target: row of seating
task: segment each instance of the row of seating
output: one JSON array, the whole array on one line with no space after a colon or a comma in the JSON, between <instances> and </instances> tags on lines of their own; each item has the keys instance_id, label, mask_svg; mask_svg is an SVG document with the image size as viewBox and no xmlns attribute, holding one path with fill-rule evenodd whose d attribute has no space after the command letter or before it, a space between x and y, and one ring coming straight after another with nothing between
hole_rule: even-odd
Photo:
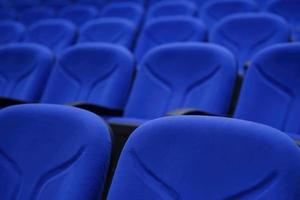
<instances>
[{"instance_id":1,"label":"row of seating","mask_svg":"<svg viewBox=\"0 0 300 200\"><path fill-rule=\"evenodd\" d=\"M98 18L109 17L117 17L126 19L132 22L138 26L142 22L144 10L141 6L133 3L120 3L109 5L103 8L99 12L98 8L91 5L76 5L68 6L64 8L57 12L54 9L46 7L37 7L29 8L24 10L18 14L10 9L4 9L0 10L0 20L17 20L17 19L25 25L29 25L41 20L44 19L60 18L72 21L75 25L80 26L91 20Z\"/></svg>"},{"instance_id":2,"label":"row of seating","mask_svg":"<svg viewBox=\"0 0 300 200\"><path fill-rule=\"evenodd\" d=\"M133 199L139 200L168 199L204 199L208 200L223 199L247 199L298 200L300 196L300 152L296 145L283 133L275 129L258 124L244 121L223 118L203 117L195 117L189 116L164 118L152 121L142 126L132 134L123 151L108 195L108 200ZM109 164L111 149L111 142L109 129L102 119L92 113L70 107L49 105L22 105L0 110L0 194L2 200L7 200L14 196L25 200L34 199L42 199L87 200L100 199L105 183Z\"/></svg>"},{"instance_id":3,"label":"row of seating","mask_svg":"<svg viewBox=\"0 0 300 200\"><path fill-rule=\"evenodd\" d=\"M197 43L184 43L166 45L153 49L143 60L132 87L132 82L134 78L134 61L132 55L124 48L115 45L93 44L82 44L66 50L58 59L55 68L53 57L48 50L39 46L22 44L0 48L0 57L2 61L0 65L2 82L0 96L8 98L30 102L38 102L60 104L86 103L111 109L124 110L124 114L120 116L111 116L105 112L109 121L116 123L130 122L136 124L152 119L164 116L170 112L182 108L191 108L216 115L227 115L230 107L238 70L237 64L233 54L223 47L211 44ZM297 116L299 104L298 100L300 45L296 43L276 45L262 51L255 56L244 82L234 117L255 121L270 125L291 134L299 134L300 130Z\"/></svg>"}]
</instances>

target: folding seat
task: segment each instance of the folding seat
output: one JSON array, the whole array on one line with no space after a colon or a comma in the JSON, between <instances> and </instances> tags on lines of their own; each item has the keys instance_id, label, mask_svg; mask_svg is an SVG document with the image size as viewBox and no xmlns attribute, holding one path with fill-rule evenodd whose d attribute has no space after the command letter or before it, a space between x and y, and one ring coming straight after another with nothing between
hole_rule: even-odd
<instances>
[{"instance_id":1,"label":"folding seat","mask_svg":"<svg viewBox=\"0 0 300 200\"><path fill-rule=\"evenodd\" d=\"M25 40L29 42L40 44L45 46L52 50L53 52L57 54L59 53L66 48L72 45L76 42L76 38L77 34L76 30L76 26L72 23L66 20L62 19L50 19L46 20L41 20L36 23L33 24L28 28L27 33Z\"/></svg>"},{"instance_id":2,"label":"folding seat","mask_svg":"<svg viewBox=\"0 0 300 200\"><path fill-rule=\"evenodd\" d=\"M133 77L134 66L133 65L133 57L126 49L118 45L102 44L80 44L67 50L59 56L57 66L54 70L48 82L48 84L42 99L42 102L60 104L81 102L81 105L86 104L95 105L113 109L122 109L127 99Z\"/></svg>"},{"instance_id":3,"label":"folding seat","mask_svg":"<svg viewBox=\"0 0 300 200\"><path fill-rule=\"evenodd\" d=\"M135 55L138 63L140 63L145 54L151 49L160 45L177 42L199 41L204 41L206 38L206 28L204 24L199 20L191 17L179 16L173 17L163 17L156 19L151 20L146 23L141 33L137 42L137 46L135 51Z\"/></svg>"},{"instance_id":4,"label":"folding seat","mask_svg":"<svg viewBox=\"0 0 300 200\"><path fill-rule=\"evenodd\" d=\"M171 117L158 119L150 122L137 129L129 139L121 155L107 199L112 200L129 199L133 200L174 199L194 200L201 199L209 200L226 199L252 199L295 200L300 199L300 152L298 147L283 133L275 129L259 124L235 119L221 118L188 116L184 117Z\"/></svg>"},{"instance_id":5,"label":"folding seat","mask_svg":"<svg viewBox=\"0 0 300 200\"><path fill-rule=\"evenodd\" d=\"M210 42L222 45L231 50L236 56L239 62L239 70L241 75L244 75L248 67L252 60L253 55L264 48L275 44L280 43L289 42L290 32L289 26L285 20L278 16L269 14L235 14L237 15L230 16L219 22L213 29L210 35Z\"/></svg>"},{"instance_id":6,"label":"folding seat","mask_svg":"<svg viewBox=\"0 0 300 200\"><path fill-rule=\"evenodd\" d=\"M3 101L15 100L28 101L38 101L40 98L50 71L54 60L52 55L50 51L43 47L33 44L15 44L6 46L0 48L0 75L0 94L1 98L0 101L0 105L3 106Z\"/></svg>"},{"instance_id":7,"label":"folding seat","mask_svg":"<svg viewBox=\"0 0 300 200\"><path fill-rule=\"evenodd\" d=\"M15 10L11 8L0 8L0 21L9 20L15 20L17 18L17 14Z\"/></svg>"},{"instance_id":8,"label":"folding seat","mask_svg":"<svg viewBox=\"0 0 300 200\"><path fill-rule=\"evenodd\" d=\"M272 46L257 54L254 59L251 67L248 72L243 86L241 92L235 114L235 118L239 118L254 121L272 126L287 133L300 134L299 118L300 108L300 92L299 88L300 82L300 44L294 43L296 44L283 44Z\"/></svg>"},{"instance_id":9,"label":"folding seat","mask_svg":"<svg viewBox=\"0 0 300 200\"><path fill-rule=\"evenodd\" d=\"M100 199L105 180L107 170L109 163L111 147L111 142L108 129L103 120L90 112L66 106L29 104L31 105L14 106L0 110L0 187L1 200L6 200L16 197L25 200L35 199L52 200L64 199L65 200L87 200Z\"/></svg>"},{"instance_id":10,"label":"folding seat","mask_svg":"<svg viewBox=\"0 0 300 200\"><path fill-rule=\"evenodd\" d=\"M269 3L267 8L269 12L272 12L283 17L292 25L293 29L293 35L292 40L296 41L300 41L300 11L299 13L300 7L300 1L296 0L287 1L279 0L274 0Z\"/></svg>"},{"instance_id":11,"label":"folding seat","mask_svg":"<svg viewBox=\"0 0 300 200\"><path fill-rule=\"evenodd\" d=\"M26 25L30 25L40 20L48 19L53 18L56 16L55 12L52 8L48 7L43 7L39 6L41 7L35 7L27 9L20 13L19 19L22 23Z\"/></svg>"},{"instance_id":12,"label":"folding seat","mask_svg":"<svg viewBox=\"0 0 300 200\"><path fill-rule=\"evenodd\" d=\"M142 63L133 86L130 97L124 110L124 114L125 122L127 118L140 119L144 119L148 120L163 116L170 112L180 109L192 108L211 113L220 114L226 114L228 110L231 99L233 87L237 76L237 68L234 57L231 53L224 48L213 44L196 43L191 42L189 43L180 43L165 45L156 48L147 54Z\"/></svg>"},{"instance_id":13,"label":"folding seat","mask_svg":"<svg viewBox=\"0 0 300 200\"><path fill-rule=\"evenodd\" d=\"M211 30L212 27L218 22L228 16L239 13L245 13L254 12L258 10L257 5L255 2L248 0L225 0L227 1L221 0L217 0L213 1L209 1L205 4L204 4L203 8L200 13L200 16L202 20L206 23L207 27Z\"/></svg>"},{"instance_id":14,"label":"folding seat","mask_svg":"<svg viewBox=\"0 0 300 200\"><path fill-rule=\"evenodd\" d=\"M98 19L87 22L80 30L78 43L87 42L101 42L121 45L130 49L132 48L134 40L136 33L136 28L133 23L129 21L124 19L114 18L100 18L102 19Z\"/></svg>"},{"instance_id":15,"label":"folding seat","mask_svg":"<svg viewBox=\"0 0 300 200\"><path fill-rule=\"evenodd\" d=\"M25 32L25 28L21 23L14 21L6 20L4 21L0 21L0 46L12 43L14 43L18 42L22 40Z\"/></svg>"},{"instance_id":16,"label":"folding seat","mask_svg":"<svg viewBox=\"0 0 300 200\"><path fill-rule=\"evenodd\" d=\"M98 15L98 9L95 7L91 5L73 5L63 8L59 14L60 19L61 18L66 19L71 21L78 26L80 26L87 22L88 21L93 19L97 17Z\"/></svg>"},{"instance_id":17,"label":"folding seat","mask_svg":"<svg viewBox=\"0 0 300 200\"><path fill-rule=\"evenodd\" d=\"M26 9L30 7L38 6L40 4L40 0L10 0L10 4L15 8L18 10L21 10Z\"/></svg>"},{"instance_id":18,"label":"folding seat","mask_svg":"<svg viewBox=\"0 0 300 200\"><path fill-rule=\"evenodd\" d=\"M163 1L161 2L156 4L150 7L148 12L147 17L148 20L151 19L159 17L168 16L192 16L196 15L197 11L197 9L195 5L191 2L187 1Z\"/></svg>"},{"instance_id":19,"label":"folding seat","mask_svg":"<svg viewBox=\"0 0 300 200\"><path fill-rule=\"evenodd\" d=\"M125 2L127 3L113 3L106 6L102 9L100 13L100 17L117 17L127 19L131 21L138 26L142 22L143 16L144 11L142 6L138 4L129 2Z\"/></svg>"}]
</instances>

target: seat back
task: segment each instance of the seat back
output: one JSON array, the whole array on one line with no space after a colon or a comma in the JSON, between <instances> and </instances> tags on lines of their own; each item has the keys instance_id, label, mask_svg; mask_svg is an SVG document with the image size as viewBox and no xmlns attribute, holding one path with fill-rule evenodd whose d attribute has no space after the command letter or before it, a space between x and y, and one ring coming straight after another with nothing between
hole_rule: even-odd
<instances>
[{"instance_id":1,"label":"seat back","mask_svg":"<svg viewBox=\"0 0 300 200\"><path fill-rule=\"evenodd\" d=\"M192 16L196 15L197 11L197 9L195 5L191 2L187 1L163 1L161 2L156 4L150 7L147 16L147 20L154 19L158 17L171 16Z\"/></svg>"},{"instance_id":2,"label":"seat back","mask_svg":"<svg viewBox=\"0 0 300 200\"><path fill-rule=\"evenodd\" d=\"M30 25L36 22L41 20L53 18L55 17L55 13L53 9L49 7L32 7L34 8L29 8L20 13L19 19L22 23L26 25Z\"/></svg>"},{"instance_id":3,"label":"seat back","mask_svg":"<svg viewBox=\"0 0 300 200\"><path fill-rule=\"evenodd\" d=\"M40 4L40 0L10 0L10 4L17 9L20 10L35 6L39 5Z\"/></svg>"},{"instance_id":4,"label":"seat back","mask_svg":"<svg viewBox=\"0 0 300 200\"><path fill-rule=\"evenodd\" d=\"M178 16L176 17L163 17L158 19L154 19L146 23L139 37L135 51L135 55L138 63L140 63L147 52L153 48L160 45L172 43L177 42L183 42L196 41L200 42L205 40L206 36L206 29L204 24L199 20L195 19L191 17Z\"/></svg>"},{"instance_id":5,"label":"seat back","mask_svg":"<svg viewBox=\"0 0 300 200\"><path fill-rule=\"evenodd\" d=\"M269 14L235 14L237 15L230 16L221 21L215 26L210 35L210 42L212 42L224 46L229 49L235 54L238 59L239 63L240 74L245 74L245 65L251 62L254 54L266 47L279 43L284 43L289 41L290 33L289 26L285 20L278 16L273 15Z\"/></svg>"},{"instance_id":6,"label":"seat back","mask_svg":"<svg viewBox=\"0 0 300 200\"><path fill-rule=\"evenodd\" d=\"M73 102L86 102L111 108L118 109L123 108L127 99L133 76L133 59L130 53L124 48L118 45L100 44L80 44L67 50L59 57L58 64L51 76L44 95L42 101L48 103L54 103L61 104Z\"/></svg>"},{"instance_id":7,"label":"seat back","mask_svg":"<svg viewBox=\"0 0 300 200\"><path fill-rule=\"evenodd\" d=\"M293 26L293 37L292 39L296 41L300 41L300 11L299 13L300 7L300 1L295 0L291 1L276 0L272 0L268 5L267 10L283 17Z\"/></svg>"},{"instance_id":8,"label":"seat back","mask_svg":"<svg viewBox=\"0 0 300 200\"><path fill-rule=\"evenodd\" d=\"M52 50L57 54L59 53L66 48L74 44L76 40L77 33L76 30L76 26L72 23L66 20L60 19L47 19L49 20L45 20L37 21L39 22L33 24L28 28L27 33L25 40L29 42L40 44L45 46Z\"/></svg>"},{"instance_id":9,"label":"seat back","mask_svg":"<svg viewBox=\"0 0 300 200\"><path fill-rule=\"evenodd\" d=\"M298 200L300 195L300 151L296 144L282 132L264 125L234 119L206 117L188 116L184 117L171 117L154 120L138 128L130 137L121 155L110 189L108 200L131 199L141 199L145 200L160 199L203 199L207 200L228 199L249 199Z\"/></svg>"},{"instance_id":10,"label":"seat back","mask_svg":"<svg viewBox=\"0 0 300 200\"><path fill-rule=\"evenodd\" d=\"M51 6L55 9L59 9L63 8L63 7L71 4L72 0L41 0L44 6L45 5Z\"/></svg>"},{"instance_id":11,"label":"seat back","mask_svg":"<svg viewBox=\"0 0 300 200\"><path fill-rule=\"evenodd\" d=\"M79 40L78 40L80 43L85 42L101 42L114 44L118 44L128 48L132 48L133 44L136 34L136 28L134 24L127 20L118 18L101 18L103 19L99 19L93 20L87 23L80 29Z\"/></svg>"},{"instance_id":12,"label":"seat back","mask_svg":"<svg viewBox=\"0 0 300 200\"><path fill-rule=\"evenodd\" d=\"M235 117L262 123L275 127L285 132L300 133L299 115L300 111L300 93L299 89L300 81L300 44L281 44L267 49L255 56L253 63L246 77L241 93L237 108L235 113Z\"/></svg>"},{"instance_id":13,"label":"seat back","mask_svg":"<svg viewBox=\"0 0 300 200\"><path fill-rule=\"evenodd\" d=\"M253 1L245 0L225 0L227 1L221 0L218 0L214 1L209 1L205 4L204 5L200 13L200 16L202 20L206 23L207 27L211 30L214 25L221 20L228 16L233 15L231 14L245 13L254 12L258 10L257 4Z\"/></svg>"},{"instance_id":14,"label":"seat back","mask_svg":"<svg viewBox=\"0 0 300 200\"><path fill-rule=\"evenodd\" d=\"M91 199L99 199L103 188L110 157L110 141L109 130L103 121L95 115L86 111L65 106L45 105L24 105L7 108L0 111L0 173L1 177L0 182L0 189L1 199L20 198L23 200L41 199L46 200L61 199L68 200Z\"/></svg>"},{"instance_id":15,"label":"seat back","mask_svg":"<svg viewBox=\"0 0 300 200\"><path fill-rule=\"evenodd\" d=\"M223 48L212 44L190 43L180 43L166 45L153 49L144 59L139 70L125 110L125 116L134 118L151 119L163 116L170 111L182 108L192 108L208 112L222 114L227 113L231 98L233 88L237 74L237 69L234 57L230 52Z\"/></svg>"},{"instance_id":16,"label":"seat back","mask_svg":"<svg viewBox=\"0 0 300 200\"><path fill-rule=\"evenodd\" d=\"M17 14L15 10L10 8L0 8L0 21L9 20L15 20L17 18Z\"/></svg>"},{"instance_id":17,"label":"seat back","mask_svg":"<svg viewBox=\"0 0 300 200\"><path fill-rule=\"evenodd\" d=\"M73 5L63 8L59 14L59 17L68 20L72 22L78 26L80 26L93 19L97 17L98 15L98 9L95 7L91 5Z\"/></svg>"},{"instance_id":18,"label":"seat back","mask_svg":"<svg viewBox=\"0 0 300 200\"><path fill-rule=\"evenodd\" d=\"M15 44L0 48L0 96L23 100L28 101L38 101L40 98L48 77L48 75L53 64L53 57L49 50L40 46L32 44Z\"/></svg>"},{"instance_id":19,"label":"seat back","mask_svg":"<svg viewBox=\"0 0 300 200\"><path fill-rule=\"evenodd\" d=\"M117 17L129 20L135 24L135 25L139 26L142 21L143 17L144 10L142 6L138 4L129 2L125 2L127 3L113 3L106 6L101 10L100 15L102 17Z\"/></svg>"},{"instance_id":20,"label":"seat back","mask_svg":"<svg viewBox=\"0 0 300 200\"><path fill-rule=\"evenodd\" d=\"M15 21L11 21L9 20L7 21L0 21L0 45L4 45L18 42L22 40L25 32L25 26L20 23Z\"/></svg>"}]
</instances>

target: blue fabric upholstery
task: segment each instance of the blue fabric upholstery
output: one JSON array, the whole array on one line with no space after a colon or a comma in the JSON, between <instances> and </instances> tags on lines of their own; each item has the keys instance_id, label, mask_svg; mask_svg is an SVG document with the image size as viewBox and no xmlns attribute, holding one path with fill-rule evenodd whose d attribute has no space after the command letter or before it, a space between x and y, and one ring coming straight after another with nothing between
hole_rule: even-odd
<instances>
[{"instance_id":1,"label":"blue fabric upholstery","mask_svg":"<svg viewBox=\"0 0 300 200\"><path fill-rule=\"evenodd\" d=\"M210 41L217 44L222 45L231 50L235 54L238 59L239 63L240 74L245 74L245 64L250 63L254 54L266 47L279 43L289 42L290 32L290 28L286 21L282 18L278 16L269 14L235 14L237 15L230 16L219 22L213 29L210 35Z\"/></svg>"},{"instance_id":2,"label":"blue fabric upholstery","mask_svg":"<svg viewBox=\"0 0 300 200\"><path fill-rule=\"evenodd\" d=\"M76 26L72 23L66 20L60 19L47 19L49 20L45 20L37 21L39 22L33 24L28 28L26 38L25 40L28 42L38 43L47 47L54 51L57 54L61 52L61 51L75 43L77 34L76 30Z\"/></svg>"},{"instance_id":3,"label":"blue fabric upholstery","mask_svg":"<svg viewBox=\"0 0 300 200\"><path fill-rule=\"evenodd\" d=\"M63 8L59 14L59 18L60 17L71 21L78 26L80 26L93 19L97 17L98 15L98 9L95 7L91 5L73 5Z\"/></svg>"},{"instance_id":4,"label":"blue fabric upholstery","mask_svg":"<svg viewBox=\"0 0 300 200\"><path fill-rule=\"evenodd\" d=\"M133 77L134 66L133 65L133 57L125 48L116 45L102 44L80 44L65 51L60 57L57 65L49 80L47 88L43 97L43 102L61 104L75 102L86 102L115 109L119 109L123 108L127 98Z\"/></svg>"},{"instance_id":5,"label":"blue fabric upholstery","mask_svg":"<svg viewBox=\"0 0 300 200\"><path fill-rule=\"evenodd\" d=\"M10 8L0 8L0 19L1 21L8 20L15 20L17 18L17 14L15 10Z\"/></svg>"},{"instance_id":6,"label":"blue fabric upholstery","mask_svg":"<svg viewBox=\"0 0 300 200\"><path fill-rule=\"evenodd\" d=\"M19 19L22 23L26 25L30 25L40 20L53 18L55 17L55 13L53 9L49 7L35 7L27 9L20 13Z\"/></svg>"},{"instance_id":7,"label":"blue fabric upholstery","mask_svg":"<svg viewBox=\"0 0 300 200\"><path fill-rule=\"evenodd\" d=\"M108 4L119 3L124 3L124 2L139 4L139 5L144 6L148 0L106 0L107 5Z\"/></svg>"},{"instance_id":8,"label":"blue fabric upholstery","mask_svg":"<svg viewBox=\"0 0 300 200\"><path fill-rule=\"evenodd\" d=\"M48 5L53 7L54 8L59 9L63 7L63 6L67 6L67 5L71 4L72 0L41 0L41 1L44 5Z\"/></svg>"},{"instance_id":9,"label":"blue fabric upholstery","mask_svg":"<svg viewBox=\"0 0 300 200\"><path fill-rule=\"evenodd\" d=\"M40 4L40 0L9 0L11 5L12 6L18 9L19 10L25 9L33 6L36 6Z\"/></svg>"},{"instance_id":10,"label":"blue fabric upholstery","mask_svg":"<svg viewBox=\"0 0 300 200\"><path fill-rule=\"evenodd\" d=\"M231 14L245 13L254 12L258 10L258 8L255 2L248 0L225 0L227 1L221 0L216 0L214 1L208 1L203 7L200 13L200 16L202 20L206 23L207 27L211 30L214 25L221 20L228 16L233 15Z\"/></svg>"},{"instance_id":11,"label":"blue fabric upholstery","mask_svg":"<svg viewBox=\"0 0 300 200\"><path fill-rule=\"evenodd\" d=\"M90 21L83 26L80 30L79 38L79 42L102 42L121 45L130 49L132 48L136 33L136 28L134 24L127 20L118 18L101 18L103 19L98 19Z\"/></svg>"},{"instance_id":12,"label":"blue fabric upholstery","mask_svg":"<svg viewBox=\"0 0 300 200\"><path fill-rule=\"evenodd\" d=\"M191 2L187 1L163 1L161 2L156 4L150 7L147 16L147 20L154 18L166 16L192 16L196 15L197 11L197 9L195 5Z\"/></svg>"},{"instance_id":13,"label":"blue fabric upholstery","mask_svg":"<svg viewBox=\"0 0 300 200\"><path fill-rule=\"evenodd\" d=\"M25 105L11 107L0 111L0 187L1 200L7 200L13 197L29 200L35 199L40 200L56 200L60 199L69 200L85 200L99 199L103 188L110 157L111 143L108 129L104 122L97 116L89 112L83 110L65 106L47 105Z\"/></svg>"},{"instance_id":14,"label":"blue fabric upholstery","mask_svg":"<svg viewBox=\"0 0 300 200\"><path fill-rule=\"evenodd\" d=\"M40 98L48 77L48 75L53 64L54 59L50 51L47 49L37 45L31 44L15 44L6 46L0 48L0 96L23 100L26 101L38 101Z\"/></svg>"},{"instance_id":15,"label":"blue fabric upholstery","mask_svg":"<svg viewBox=\"0 0 300 200\"><path fill-rule=\"evenodd\" d=\"M3 45L18 42L22 40L25 32L25 28L21 23L14 21L8 21L4 20L6 21L0 21L0 45Z\"/></svg>"},{"instance_id":16,"label":"blue fabric upholstery","mask_svg":"<svg viewBox=\"0 0 300 200\"><path fill-rule=\"evenodd\" d=\"M117 200L124 199L137 200L170 199L197 200L201 199L206 200L235 199L296 200L300 199L300 151L294 142L281 132L275 129L260 124L234 119L206 117L188 116L184 117L171 117L155 120L143 125L132 134L126 144L118 164L109 193L108 200Z\"/></svg>"},{"instance_id":17,"label":"blue fabric upholstery","mask_svg":"<svg viewBox=\"0 0 300 200\"><path fill-rule=\"evenodd\" d=\"M113 3L106 6L101 10L100 15L102 17L117 17L129 20L131 21L138 26L141 24L143 18L144 10L142 6L138 4L129 2L125 2L127 3Z\"/></svg>"},{"instance_id":18,"label":"blue fabric upholstery","mask_svg":"<svg viewBox=\"0 0 300 200\"><path fill-rule=\"evenodd\" d=\"M300 134L299 114L300 112L300 93L299 89L300 83L300 44L283 44L271 47L261 52L253 59L253 63L246 77L244 85L242 89L235 115L235 117L267 124L283 131L287 132Z\"/></svg>"},{"instance_id":19,"label":"blue fabric upholstery","mask_svg":"<svg viewBox=\"0 0 300 200\"><path fill-rule=\"evenodd\" d=\"M204 24L199 20L191 17L179 16L173 17L163 17L156 19L154 19L146 23L141 33L137 42L137 46L135 50L135 55L138 63L140 63L148 51L157 46L170 43L179 42L197 41L200 42L206 40L206 29Z\"/></svg>"},{"instance_id":20,"label":"blue fabric upholstery","mask_svg":"<svg viewBox=\"0 0 300 200\"><path fill-rule=\"evenodd\" d=\"M234 57L231 53L224 48L216 45L200 43L178 43L174 44L165 45L156 48L149 52L143 61L139 70L129 99L126 107L124 116L131 118L151 119L164 116L167 112L182 108L192 108L218 114L223 114L227 113L231 99L233 88L237 74L237 68Z\"/></svg>"},{"instance_id":21,"label":"blue fabric upholstery","mask_svg":"<svg viewBox=\"0 0 300 200\"><path fill-rule=\"evenodd\" d=\"M292 25L293 29L293 38L291 38L295 41L300 41L300 1L298 0L292 0L288 1L280 0L272 0L268 6L268 8L267 8L269 12L272 12L283 17Z\"/></svg>"}]
</instances>

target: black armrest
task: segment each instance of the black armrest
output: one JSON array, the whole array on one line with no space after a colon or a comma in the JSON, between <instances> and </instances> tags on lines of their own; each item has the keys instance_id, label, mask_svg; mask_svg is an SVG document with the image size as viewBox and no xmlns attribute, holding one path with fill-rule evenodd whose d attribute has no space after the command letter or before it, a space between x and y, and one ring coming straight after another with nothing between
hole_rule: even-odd
<instances>
[{"instance_id":1,"label":"black armrest","mask_svg":"<svg viewBox=\"0 0 300 200\"><path fill-rule=\"evenodd\" d=\"M211 116L215 116L226 117L224 116L215 114L204 111L202 111L195 109L180 109L172 111L168 113L167 112L167 116L171 116L186 115L194 115Z\"/></svg>"},{"instance_id":2,"label":"black armrest","mask_svg":"<svg viewBox=\"0 0 300 200\"><path fill-rule=\"evenodd\" d=\"M98 115L118 116L122 116L123 114L123 110L113 109L105 107L98 105L93 104L84 102L74 102L76 103L72 103L68 104L68 105L79 108L86 110L87 110L94 113Z\"/></svg>"},{"instance_id":3,"label":"black armrest","mask_svg":"<svg viewBox=\"0 0 300 200\"><path fill-rule=\"evenodd\" d=\"M30 102L26 102L21 100L5 97L0 97L0 108L2 108L10 106L23 104L32 103Z\"/></svg>"}]
</instances>

